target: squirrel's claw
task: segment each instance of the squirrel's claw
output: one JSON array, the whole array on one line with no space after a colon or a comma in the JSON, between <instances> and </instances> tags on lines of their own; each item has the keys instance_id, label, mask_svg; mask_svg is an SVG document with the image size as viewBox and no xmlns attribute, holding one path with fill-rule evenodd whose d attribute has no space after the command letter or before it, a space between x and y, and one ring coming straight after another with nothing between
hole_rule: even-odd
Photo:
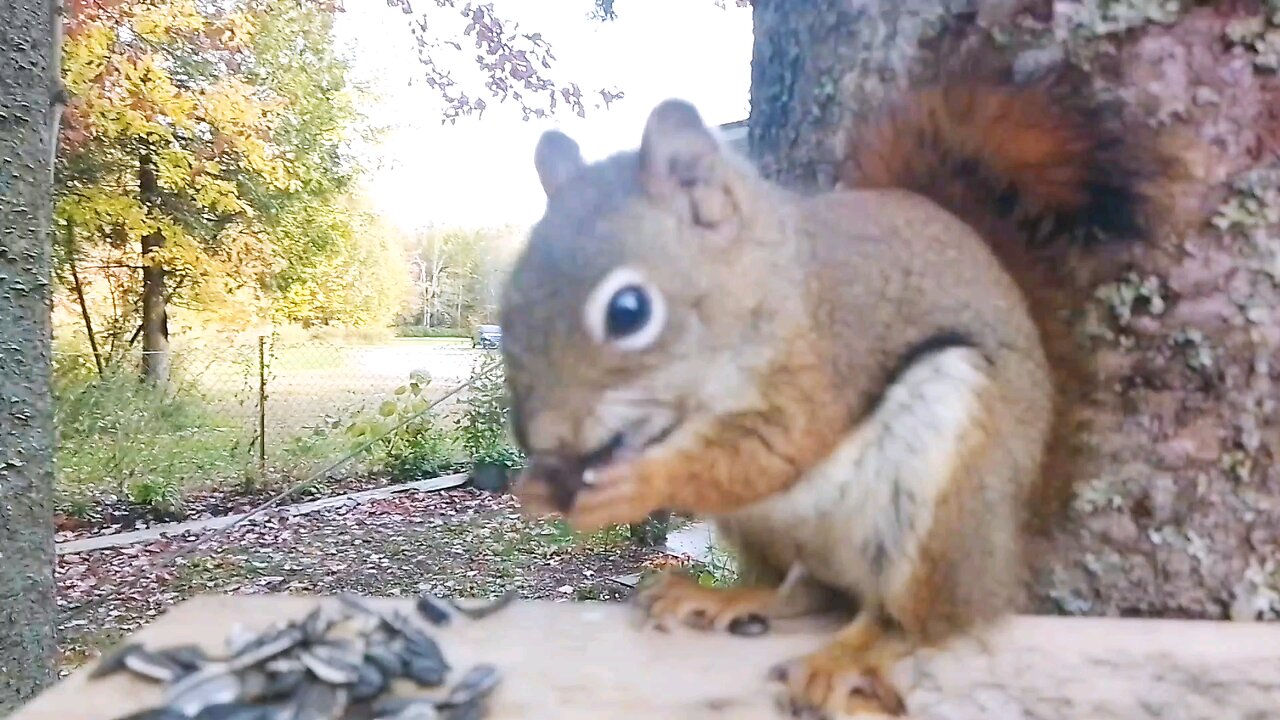
<instances>
[{"instance_id":1,"label":"squirrel's claw","mask_svg":"<svg viewBox=\"0 0 1280 720\"><path fill-rule=\"evenodd\" d=\"M774 667L770 674L770 680L781 685L780 703L795 715L824 717L869 714L880 717L898 717L906 714L906 706L899 692L885 676L895 661L905 654L906 646L896 639L885 636L872 619L865 616L858 619L839 634L831 644L806 656Z\"/></svg>"},{"instance_id":2,"label":"squirrel's claw","mask_svg":"<svg viewBox=\"0 0 1280 720\"><path fill-rule=\"evenodd\" d=\"M795 717L900 717L906 714L905 704L896 689L876 668L864 667L852 662L834 662L821 651L812 655L777 666L771 672L770 679L782 686L778 701L781 707Z\"/></svg>"},{"instance_id":3,"label":"squirrel's claw","mask_svg":"<svg viewBox=\"0 0 1280 720\"><path fill-rule=\"evenodd\" d=\"M742 635L756 635L766 633L769 627L767 617L775 602L777 590L770 588L708 588L701 585L692 577L678 572L667 572L658 577L654 582L638 590L634 601L645 613L652 624L663 628L675 623L699 629L712 630Z\"/></svg>"}]
</instances>

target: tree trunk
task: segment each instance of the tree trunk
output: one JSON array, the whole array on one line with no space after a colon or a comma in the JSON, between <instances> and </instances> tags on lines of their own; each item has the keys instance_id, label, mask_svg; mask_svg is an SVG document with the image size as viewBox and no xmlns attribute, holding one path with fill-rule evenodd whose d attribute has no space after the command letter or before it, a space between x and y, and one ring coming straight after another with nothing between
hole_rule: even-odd
<instances>
[{"instance_id":1,"label":"tree trunk","mask_svg":"<svg viewBox=\"0 0 1280 720\"><path fill-rule=\"evenodd\" d=\"M0 716L6 716L52 678L54 643L54 557L52 511L52 410L50 400L51 293L50 248L52 160L60 107L56 78L55 3L0 0L0 58L0 228Z\"/></svg>"},{"instance_id":2,"label":"tree trunk","mask_svg":"<svg viewBox=\"0 0 1280 720\"><path fill-rule=\"evenodd\" d=\"M79 275L77 265L77 259L72 251L68 260L73 282L73 287L81 313L92 355L98 375L102 377L105 373L103 359L98 345L90 311L87 304L82 282Z\"/></svg>"},{"instance_id":3,"label":"tree trunk","mask_svg":"<svg viewBox=\"0 0 1280 720\"><path fill-rule=\"evenodd\" d=\"M1087 68L1099 89L1126 100L1131 133L1165 133L1187 167L1166 194L1172 205L1153 246L1132 251L1124 262L1083 259L1070 270L1082 300L1080 331L1095 349L1103 389L1095 399L1089 480L1081 485L1067 521L1034 573L1033 610L1067 613L1256 618L1280 617L1280 424L1276 388L1280 359L1280 86L1263 32L1280 33L1280 13L1256 1L1164 4L1092 3L1066 1L976 2L929 0L756 0L750 131L752 154L766 174L796 189L830 188L844 127L902 86L925 79L938 64L940 32L971 36L998 24L1006 46L1024 67L1061 57Z\"/></svg>"},{"instance_id":4,"label":"tree trunk","mask_svg":"<svg viewBox=\"0 0 1280 720\"><path fill-rule=\"evenodd\" d=\"M168 382L170 359L168 336L165 283L165 270L159 259L152 256L164 248L165 240L163 234L157 230L144 236L141 242L141 252L143 268L142 310L143 376L149 383L162 386ZM144 204L151 210L158 202L158 188L153 159L150 154L144 153L139 158L139 191Z\"/></svg>"}]
</instances>

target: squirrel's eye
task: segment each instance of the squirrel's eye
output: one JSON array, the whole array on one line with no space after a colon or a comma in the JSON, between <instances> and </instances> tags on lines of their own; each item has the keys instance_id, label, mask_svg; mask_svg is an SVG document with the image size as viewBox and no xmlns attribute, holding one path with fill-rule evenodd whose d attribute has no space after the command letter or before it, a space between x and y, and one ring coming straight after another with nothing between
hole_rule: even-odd
<instances>
[{"instance_id":1,"label":"squirrel's eye","mask_svg":"<svg viewBox=\"0 0 1280 720\"><path fill-rule=\"evenodd\" d=\"M638 270L630 267L619 267L608 273L590 292L583 310L583 321L589 334L595 341L625 351L639 351L651 346L663 331L667 316L667 308L661 291Z\"/></svg>"},{"instance_id":2,"label":"squirrel's eye","mask_svg":"<svg viewBox=\"0 0 1280 720\"><path fill-rule=\"evenodd\" d=\"M639 286L631 285L618 290L611 298L606 310L605 327L607 337L612 340L620 339L634 334L642 330L652 317L652 306L647 292Z\"/></svg>"}]
</instances>

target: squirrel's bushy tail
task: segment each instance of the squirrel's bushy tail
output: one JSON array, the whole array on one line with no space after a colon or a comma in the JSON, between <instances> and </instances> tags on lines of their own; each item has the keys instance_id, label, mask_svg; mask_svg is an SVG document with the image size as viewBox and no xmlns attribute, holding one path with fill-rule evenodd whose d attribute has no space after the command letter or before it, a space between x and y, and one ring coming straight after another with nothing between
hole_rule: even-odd
<instances>
[{"instance_id":1,"label":"squirrel's bushy tail","mask_svg":"<svg viewBox=\"0 0 1280 720\"><path fill-rule=\"evenodd\" d=\"M1032 502L1033 520L1056 514L1070 494L1076 463L1074 408L1092 392L1088 358L1076 345L1064 316L1080 308L1061 256L1049 263L1036 256L1039 250L1065 249L1082 244L1051 242L1071 238L1088 244L1101 240L1143 240L1150 215L1150 195L1144 190L1155 166L1151 145L1137 146L1087 93L1083 83L1062 70L1030 82L1013 82L1011 74L968 70L962 65L933 85L912 91L853 132L839 172L840 185L847 188L898 188L924 195L970 224L983 237L1026 296L1056 377L1058 423L1046 458L1042 484Z\"/></svg>"},{"instance_id":2,"label":"squirrel's bushy tail","mask_svg":"<svg viewBox=\"0 0 1280 720\"><path fill-rule=\"evenodd\" d=\"M1015 229L1029 245L1073 230L1090 231L1075 236L1091 238L1138 239L1143 235L1147 199L1140 188L1150 170L1145 147L1135 146L1101 107L1090 100L1085 87L1064 71L1022 84L979 71L958 70L947 75L935 85L911 92L854 133L838 176L845 187L906 189L927 196L986 234L1003 235Z\"/></svg>"}]
</instances>

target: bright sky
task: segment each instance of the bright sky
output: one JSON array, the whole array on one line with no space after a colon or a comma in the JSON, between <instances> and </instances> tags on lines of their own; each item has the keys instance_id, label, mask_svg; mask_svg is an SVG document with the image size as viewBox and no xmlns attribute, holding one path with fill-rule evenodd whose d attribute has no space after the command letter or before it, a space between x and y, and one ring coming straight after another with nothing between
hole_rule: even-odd
<instances>
[{"instance_id":1,"label":"bright sky","mask_svg":"<svg viewBox=\"0 0 1280 720\"><path fill-rule=\"evenodd\" d=\"M494 0L498 16L519 21L521 31L543 33L557 58L553 77L579 82L589 106L586 120L565 112L547 121L523 121L515 103L492 103L482 119L462 118L454 126L440 125L440 103L433 90L421 83L422 73L407 15L379 0L349 0L338 24L339 39L350 47L356 79L373 87L380 97L375 105L364 109L375 122L390 127L370 161L378 165L367 182L371 198L385 218L407 230L429 225L490 226L533 223L541 213L544 200L532 163L534 146L542 131L558 126L577 140L588 160L638 145L647 113L661 100L677 96L695 103L709 125L743 120L748 113L752 29L750 10L717 8L712 0L617 0L618 20L604 24L587 19L593 0ZM609 109L590 110L596 88L615 86L627 95ZM466 78L471 50L466 38L458 38L464 49L455 78ZM418 0L416 4L452 27L431 0ZM468 93L489 100L481 84Z\"/></svg>"}]
</instances>

